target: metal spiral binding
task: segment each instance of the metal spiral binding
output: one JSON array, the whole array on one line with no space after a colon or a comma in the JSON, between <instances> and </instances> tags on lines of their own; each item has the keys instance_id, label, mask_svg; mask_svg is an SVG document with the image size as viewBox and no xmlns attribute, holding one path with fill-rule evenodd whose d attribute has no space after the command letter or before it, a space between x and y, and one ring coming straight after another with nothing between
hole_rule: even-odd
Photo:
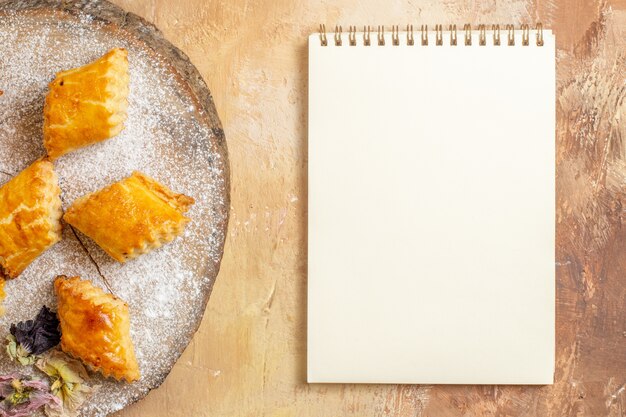
<instances>
[{"instance_id":1,"label":"metal spiral binding","mask_svg":"<svg viewBox=\"0 0 626 417\"><path fill-rule=\"evenodd\" d=\"M342 25L341 27L340 25L335 27L335 31L334 38L336 47L337 46L341 46L342 44L341 33L342 35Z\"/></svg>"},{"instance_id":2,"label":"metal spiral binding","mask_svg":"<svg viewBox=\"0 0 626 417\"><path fill-rule=\"evenodd\" d=\"M471 31L471 26L470 24L466 24L464 25L465 37L465 45L467 46L471 46L472 42Z\"/></svg>"},{"instance_id":3,"label":"metal spiral binding","mask_svg":"<svg viewBox=\"0 0 626 417\"><path fill-rule=\"evenodd\" d=\"M349 45L352 46L356 46L356 30L357 32L356 26L349 26Z\"/></svg>"},{"instance_id":4,"label":"metal spiral binding","mask_svg":"<svg viewBox=\"0 0 626 417\"><path fill-rule=\"evenodd\" d=\"M521 32L521 46L530 46L530 24L522 24L518 27ZM480 24L475 28L478 32L478 46L487 46L487 24ZM444 29L442 24L435 24L434 29L436 46L444 46ZM493 46L501 46L501 29L499 24L492 24L491 29ZM463 24L464 45L471 46L473 41L472 24ZM504 29L507 33L507 46L515 46L516 42L515 35L515 25L507 24ZM399 25L391 25L391 45L396 46L401 45ZM542 23L537 23L535 27L535 42L537 46L544 46L543 27ZM425 46L429 45L429 34L428 25L424 24L420 26L420 45ZM454 46L458 44L456 24L450 24L448 28L449 36L449 45ZM406 45L415 47L414 27L411 23L406 28ZM337 25L333 34L333 39L335 46L343 46L342 25ZM357 46L357 27L350 25L348 33L348 46ZM385 46L385 25L377 25L377 45ZM363 26L363 46L371 46L371 26ZM321 46L328 46L328 38L325 25L320 23L319 35Z\"/></svg>"},{"instance_id":5,"label":"metal spiral binding","mask_svg":"<svg viewBox=\"0 0 626 417\"><path fill-rule=\"evenodd\" d=\"M443 26L440 24L439 24L435 26L436 40L436 45L438 46L442 46L443 44Z\"/></svg>"},{"instance_id":6,"label":"metal spiral binding","mask_svg":"<svg viewBox=\"0 0 626 417\"><path fill-rule=\"evenodd\" d=\"M494 25L492 25L493 39L493 44L496 46L500 46L500 25L498 24Z\"/></svg>"},{"instance_id":7,"label":"metal spiral binding","mask_svg":"<svg viewBox=\"0 0 626 417\"><path fill-rule=\"evenodd\" d=\"M457 28L455 23L454 25L450 25L449 29L450 33L450 45L452 46L456 46L457 44Z\"/></svg>"},{"instance_id":8,"label":"metal spiral binding","mask_svg":"<svg viewBox=\"0 0 626 417\"><path fill-rule=\"evenodd\" d=\"M479 28L479 46L486 46L486 28L484 24L480 24L478 28Z\"/></svg>"},{"instance_id":9,"label":"metal spiral binding","mask_svg":"<svg viewBox=\"0 0 626 417\"><path fill-rule=\"evenodd\" d=\"M536 42L537 46L542 46L544 45L543 34L543 27L542 23L537 23L536 28Z\"/></svg>"},{"instance_id":10,"label":"metal spiral binding","mask_svg":"<svg viewBox=\"0 0 626 417\"><path fill-rule=\"evenodd\" d=\"M413 25L407 25L407 45L411 46L415 45L414 44Z\"/></svg>"},{"instance_id":11,"label":"metal spiral binding","mask_svg":"<svg viewBox=\"0 0 626 417\"><path fill-rule=\"evenodd\" d=\"M527 24L523 24L521 25L522 33L522 45L524 46L528 46L529 44L529 25Z\"/></svg>"},{"instance_id":12,"label":"metal spiral binding","mask_svg":"<svg viewBox=\"0 0 626 417\"><path fill-rule=\"evenodd\" d=\"M324 24L320 24L320 37L321 45L323 46L327 46L327 44L326 29Z\"/></svg>"},{"instance_id":13,"label":"metal spiral binding","mask_svg":"<svg viewBox=\"0 0 626 417\"><path fill-rule=\"evenodd\" d=\"M394 25L393 27L392 25L392 45L397 46L400 44L399 39L399 27L398 25Z\"/></svg>"},{"instance_id":14,"label":"metal spiral binding","mask_svg":"<svg viewBox=\"0 0 626 417\"><path fill-rule=\"evenodd\" d=\"M425 46L428 45L428 25L421 25L421 45Z\"/></svg>"},{"instance_id":15,"label":"metal spiral binding","mask_svg":"<svg viewBox=\"0 0 626 417\"><path fill-rule=\"evenodd\" d=\"M510 46L514 46L515 44L514 31L514 27L512 24L508 24L506 25L506 29L508 32L508 45Z\"/></svg>"}]
</instances>

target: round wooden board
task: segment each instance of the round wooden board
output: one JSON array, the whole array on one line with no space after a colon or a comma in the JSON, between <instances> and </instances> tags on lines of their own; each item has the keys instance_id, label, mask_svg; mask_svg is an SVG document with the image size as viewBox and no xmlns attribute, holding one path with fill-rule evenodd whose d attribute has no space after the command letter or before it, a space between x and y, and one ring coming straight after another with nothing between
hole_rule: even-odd
<instances>
[{"instance_id":1,"label":"round wooden board","mask_svg":"<svg viewBox=\"0 0 626 417\"><path fill-rule=\"evenodd\" d=\"M121 409L144 396L162 383L198 328L220 266L230 206L228 157L224 134L209 91L197 70L183 53L168 42L154 26L106 1L16 1L0 2L0 88L4 93L0 101L0 185L45 153L42 143L43 104L48 84L58 71L86 64L114 47L123 47L129 50L130 76L129 115L125 129L118 137L62 157L56 163L65 209L77 198L127 176L134 170L142 171L173 189L195 198L196 204L187 215L192 219L184 235L166 246L123 265L114 261L84 235L81 240L117 295L129 304L131 313L131 331L142 375L138 382L130 384L104 379L94 373L92 382L100 387L80 411L83 416L102 416ZM7 282L6 314L0 318L0 338L5 339L10 323L33 318L42 305L56 306L51 284L57 274L78 275L105 286L94 264L69 228L65 227L62 241L43 254L17 279ZM11 362L4 353L0 357L0 374L16 371L37 374L35 370Z\"/></svg>"}]
</instances>

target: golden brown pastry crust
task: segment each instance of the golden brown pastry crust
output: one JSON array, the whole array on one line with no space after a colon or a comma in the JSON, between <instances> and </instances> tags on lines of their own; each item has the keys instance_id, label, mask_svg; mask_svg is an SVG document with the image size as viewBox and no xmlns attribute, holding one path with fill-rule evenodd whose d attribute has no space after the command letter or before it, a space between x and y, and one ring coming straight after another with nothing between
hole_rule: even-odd
<instances>
[{"instance_id":1,"label":"golden brown pastry crust","mask_svg":"<svg viewBox=\"0 0 626 417\"><path fill-rule=\"evenodd\" d=\"M44 145L50 158L55 159L62 155L77 149L115 136L123 129L126 118L128 88L129 81L127 51L121 48L115 48L99 59L85 66L58 73L55 78L49 85L49 92L45 100L44 113Z\"/></svg>"},{"instance_id":2,"label":"golden brown pastry crust","mask_svg":"<svg viewBox=\"0 0 626 417\"><path fill-rule=\"evenodd\" d=\"M52 163L46 159L40 159L21 172L0 188L0 277L15 278L33 261L47 249L61 239L62 226L60 220L62 215L60 193L57 176Z\"/></svg>"},{"instance_id":3,"label":"golden brown pastry crust","mask_svg":"<svg viewBox=\"0 0 626 417\"><path fill-rule=\"evenodd\" d=\"M124 379L129 382L137 381L141 376L134 352L134 348L130 335L130 321L128 305L118 298L93 285L90 281L75 277L58 276L53 284L58 300L58 314L61 330L61 347L63 351L81 360L94 371L100 372L106 377L112 376L118 380Z\"/></svg>"},{"instance_id":4,"label":"golden brown pastry crust","mask_svg":"<svg viewBox=\"0 0 626 417\"><path fill-rule=\"evenodd\" d=\"M75 201L65 214L64 219L70 224L92 239L109 255L120 262L124 262L163 245L182 233L189 219L183 215L194 203L193 199L181 194L176 194L153 179L139 172L134 172L131 176L92 194L82 197Z\"/></svg>"}]
</instances>

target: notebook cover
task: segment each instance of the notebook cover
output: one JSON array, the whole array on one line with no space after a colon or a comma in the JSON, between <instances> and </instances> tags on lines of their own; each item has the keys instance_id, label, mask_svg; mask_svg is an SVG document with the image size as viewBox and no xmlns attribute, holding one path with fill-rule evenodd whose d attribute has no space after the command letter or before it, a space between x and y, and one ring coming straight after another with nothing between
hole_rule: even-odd
<instances>
[{"instance_id":1,"label":"notebook cover","mask_svg":"<svg viewBox=\"0 0 626 417\"><path fill-rule=\"evenodd\" d=\"M308 382L346 383L511 384L551 384L554 370L555 270L554 247L555 219L555 42L551 31L544 31L544 46L521 46L519 31L516 46L478 45L475 31L473 46L435 46L432 34L428 46L392 46L391 34L386 34L386 46L349 46L345 32L342 46L335 46L329 33L329 46L321 46L318 34L310 36L309 45Z\"/></svg>"}]
</instances>

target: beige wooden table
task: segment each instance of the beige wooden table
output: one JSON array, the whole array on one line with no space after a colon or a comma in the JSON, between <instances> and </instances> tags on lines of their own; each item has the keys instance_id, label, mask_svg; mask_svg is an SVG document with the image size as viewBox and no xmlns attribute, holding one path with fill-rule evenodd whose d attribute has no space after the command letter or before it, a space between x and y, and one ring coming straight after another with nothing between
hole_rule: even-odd
<instances>
[{"instance_id":1,"label":"beige wooden table","mask_svg":"<svg viewBox=\"0 0 626 417\"><path fill-rule=\"evenodd\" d=\"M626 412L626 150L626 1L575 0L429 1L336 0L331 2L292 0L114 0L118 4L156 24L172 42L188 54L210 86L227 136L232 168L232 205L230 226L223 265L200 330L162 387L119 416L437 416L623 416ZM555 386L538 387L306 385L306 363L307 37L320 23L348 25L525 22L537 21L555 30L558 44L557 84L557 365Z\"/></svg>"}]
</instances>

